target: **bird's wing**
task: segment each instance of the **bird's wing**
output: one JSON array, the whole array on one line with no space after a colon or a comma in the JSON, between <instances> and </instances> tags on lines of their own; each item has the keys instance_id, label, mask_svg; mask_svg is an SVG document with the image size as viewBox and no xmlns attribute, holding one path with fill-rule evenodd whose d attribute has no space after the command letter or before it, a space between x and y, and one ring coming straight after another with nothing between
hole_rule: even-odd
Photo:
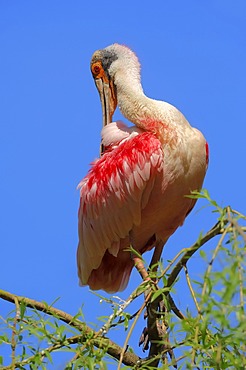
<instances>
[{"instance_id":1,"label":"bird's wing","mask_svg":"<svg viewBox=\"0 0 246 370\"><path fill-rule=\"evenodd\" d=\"M119 143L123 141L124 140L128 140L131 136L131 138L139 134L145 132L135 126L129 127L123 122L119 120L118 121L112 122L103 127L102 131L101 132L102 139L102 143L105 148L114 148L119 145Z\"/></svg>"},{"instance_id":2,"label":"bird's wing","mask_svg":"<svg viewBox=\"0 0 246 370\"><path fill-rule=\"evenodd\" d=\"M86 284L92 270L99 267L106 251L116 257L118 253L120 244L120 239L126 238L134 225L139 225L141 221L141 211L146 205L153 187L156 174L162 170L163 166L163 151L160 141L152 133L144 132L121 143L118 147L111 151L107 152L99 159L94 162L88 174L79 184L80 192L79 227L79 242L77 258L79 275L81 284Z\"/></svg>"}]
</instances>

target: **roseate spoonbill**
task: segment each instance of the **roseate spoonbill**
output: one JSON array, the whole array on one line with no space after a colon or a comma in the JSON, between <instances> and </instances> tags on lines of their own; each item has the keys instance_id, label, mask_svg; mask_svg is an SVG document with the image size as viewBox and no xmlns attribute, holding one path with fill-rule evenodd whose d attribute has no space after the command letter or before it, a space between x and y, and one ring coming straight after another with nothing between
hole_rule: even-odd
<instances>
[{"instance_id":1,"label":"roseate spoonbill","mask_svg":"<svg viewBox=\"0 0 246 370\"><path fill-rule=\"evenodd\" d=\"M100 95L103 113L104 125L102 132L102 143L101 158L95 160L85 178L80 182L79 235L79 242L77 254L78 273L81 285L88 285L92 290L102 289L110 293L122 290L126 287L134 262L141 271L141 259L134 258L129 250L130 245L141 254L155 247L155 260L159 259L165 242L183 222L195 203L194 199L186 197L193 190L199 190L202 186L208 163L208 146L201 132L190 126L183 114L173 106L165 102L151 99L144 94L140 79L140 64L135 54L126 46L114 44L94 53L91 62L91 71ZM111 122L117 105L124 116L136 126L128 127L121 121Z\"/></svg>"}]
</instances>

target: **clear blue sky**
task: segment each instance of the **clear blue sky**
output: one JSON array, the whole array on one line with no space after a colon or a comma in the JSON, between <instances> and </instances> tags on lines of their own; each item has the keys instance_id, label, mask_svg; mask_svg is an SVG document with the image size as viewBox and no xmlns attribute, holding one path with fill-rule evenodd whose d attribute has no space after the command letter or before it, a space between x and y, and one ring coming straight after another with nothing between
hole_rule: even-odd
<instances>
[{"instance_id":1,"label":"clear blue sky","mask_svg":"<svg viewBox=\"0 0 246 370\"><path fill-rule=\"evenodd\" d=\"M57 297L61 297L56 306L75 315L83 303L86 322L95 322L97 317L109 312L105 304L98 305L99 299L85 288L79 288L75 260L77 244L77 215L79 196L76 186L85 175L91 162L98 155L101 125L101 108L98 95L89 70L90 58L94 51L116 42L126 44L136 52L142 64L142 81L146 94L154 98L167 101L178 107L193 125L201 130L207 138L210 148L210 162L205 184L211 195L222 205L229 205L246 213L245 180L245 170L246 126L245 121L246 51L245 47L246 27L246 0L212 0L202 1L192 0L122 1L33 1L14 1L2 0L0 6L0 180L1 213L0 232L1 258L0 287L14 293L50 303ZM204 203L199 202L185 224L169 242L164 252L164 260L175 255L179 249L190 245L202 230L206 231L216 220L208 209L201 209ZM125 299L140 281L137 274L133 273L128 289L119 295ZM176 300L185 308L189 305L181 290L177 291ZM13 307L0 301L0 315L10 311ZM197 254L194 265L197 273L201 270L200 259ZM115 332L114 339L122 343ZM64 363L58 358L57 367ZM116 119L121 117L117 112Z\"/></svg>"}]
</instances>

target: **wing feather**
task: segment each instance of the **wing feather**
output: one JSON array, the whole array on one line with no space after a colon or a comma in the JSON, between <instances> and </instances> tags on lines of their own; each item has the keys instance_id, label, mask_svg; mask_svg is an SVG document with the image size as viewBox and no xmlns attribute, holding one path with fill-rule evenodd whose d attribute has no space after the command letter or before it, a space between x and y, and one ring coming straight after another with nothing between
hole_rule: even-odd
<instances>
[{"instance_id":1,"label":"wing feather","mask_svg":"<svg viewBox=\"0 0 246 370\"><path fill-rule=\"evenodd\" d=\"M94 162L88 174L79 184L80 192L79 227L79 242L77 255L78 265L78 272L81 284L87 283L92 271L98 269L107 250L117 260L120 247L120 240L126 238L134 225L139 225L141 222L141 214L142 210L147 204L154 185L156 175L163 167L163 152L160 141L152 134L147 132L143 132L124 141L111 151L107 152L99 159ZM129 272L122 271L122 278L121 285L124 285ZM110 280L110 271L107 272Z\"/></svg>"}]
</instances>

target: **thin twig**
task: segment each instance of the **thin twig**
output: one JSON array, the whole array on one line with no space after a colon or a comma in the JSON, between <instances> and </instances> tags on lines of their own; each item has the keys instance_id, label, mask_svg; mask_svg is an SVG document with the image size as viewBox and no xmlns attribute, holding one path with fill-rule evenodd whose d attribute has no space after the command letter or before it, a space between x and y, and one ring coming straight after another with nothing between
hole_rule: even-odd
<instances>
[{"instance_id":1,"label":"thin twig","mask_svg":"<svg viewBox=\"0 0 246 370\"><path fill-rule=\"evenodd\" d=\"M191 355L192 355L191 359L191 363L194 364L195 364L195 360L197 351L195 344L199 343L198 342L199 332L199 326L197 325L195 329L194 342L192 346Z\"/></svg>"},{"instance_id":2,"label":"thin twig","mask_svg":"<svg viewBox=\"0 0 246 370\"><path fill-rule=\"evenodd\" d=\"M146 305L146 301L150 299L151 294L150 292L146 300L142 305L138 312L138 313L135 318L132 324L125 340L124 343L120 357L118 365L117 370L119 370L121 365L123 361L124 354L126 350L129 339L137 322L137 321L139 318Z\"/></svg>"},{"instance_id":3,"label":"thin twig","mask_svg":"<svg viewBox=\"0 0 246 370\"><path fill-rule=\"evenodd\" d=\"M12 361L11 367L13 370L15 369L16 351L16 343L17 327L17 323L19 319L20 315L20 309L18 300L15 298L14 297L15 307L16 307L15 312L16 310L15 314L14 321L12 329L11 344L12 351L11 355Z\"/></svg>"},{"instance_id":4,"label":"thin twig","mask_svg":"<svg viewBox=\"0 0 246 370\"><path fill-rule=\"evenodd\" d=\"M246 234L241 227L240 227L235 219L231 217L230 207L227 207L227 213L229 222L234 226L237 231L242 237L245 243L246 243Z\"/></svg>"},{"instance_id":5,"label":"thin twig","mask_svg":"<svg viewBox=\"0 0 246 370\"><path fill-rule=\"evenodd\" d=\"M213 253L212 257L210 261L207 269L205 273L204 279L204 283L201 296L204 297L206 291L207 285L207 278L211 271L213 263L222 245L222 243L226 235L227 234L230 227L230 225L228 225L226 229L223 232Z\"/></svg>"},{"instance_id":6,"label":"thin twig","mask_svg":"<svg viewBox=\"0 0 246 370\"><path fill-rule=\"evenodd\" d=\"M243 279L243 269L241 263L242 257L240 258L239 259L240 251L238 247L236 242L235 244L236 254L238 268L239 276L239 286L240 306L243 313L244 311L244 304ZM234 238L236 241L237 234L236 236L236 232L234 229Z\"/></svg>"},{"instance_id":7,"label":"thin twig","mask_svg":"<svg viewBox=\"0 0 246 370\"><path fill-rule=\"evenodd\" d=\"M239 278L239 295L241 312L239 313L245 315L244 299L244 295L243 276L243 268L242 263L244 259L243 258L240 252L240 248L238 246L236 242L234 245L235 246L237 263ZM234 225L235 229L233 230L233 234L235 241L237 238L237 233L239 233L241 235L239 232L238 228L241 229L241 228L237 223L237 228L235 224ZM228 219L230 219L231 223L233 220L231 216L231 211L232 210L228 209ZM246 347L246 346L243 342L242 344L242 348L245 353Z\"/></svg>"},{"instance_id":8,"label":"thin twig","mask_svg":"<svg viewBox=\"0 0 246 370\"><path fill-rule=\"evenodd\" d=\"M67 338L65 342L57 343L40 351L40 356L47 357L46 352L51 353L51 352L59 349L65 346L78 343L80 340L82 336L81 335L77 335L69 338ZM37 354L34 355L29 357L21 361L15 363L15 368L20 368L18 367L24 366L33 362L33 361L37 356ZM9 370L13 368L12 365L12 364L7 366L1 367L1 370Z\"/></svg>"},{"instance_id":9,"label":"thin twig","mask_svg":"<svg viewBox=\"0 0 246 370\"><path fill-rule=\"evenodd\" d=\"M187 265L184 265L185 274L188 286L193 299L197 309L199 315L200 313L201 315L201 310L200 308L194 292L190 279L188 271L188 269Z\"/></svg>"},{"instance_id":10,"label":"thin twig","mask_svg":"<svg viewBox=\"0 0 246 370\"><path fill-rule=\"evenodd\" d=\"M114 319L122 314L123 311L138 297L144 293L145 289L144 286L149 283L145 281L144 281L138 286L124 303L120 305L120 308L109 316L109 318L105 324L104 324L100 330L100 334L101 333L104 335L108 332L110 328L115 326L125 321L125 320L118 321L118 323L113 324ZM138 310L136 313L131 316L131 318L133 318L138 314Z\"/></svg>"},{"instance_id":11,"label":"thin twig","mask_svg":"<svg viewBox=\"0 0 246 370\"><path fill-rule=\"evenodd\" d=\"M179 318L183 320L184 319L186 319L186 315L185 317L184 315L176 305L170 293L170 291L168 295L167 294L167 299L170 305L170 307L174 314Z\"/></svg>"},{"instance_id":12,"label":"thin twig","mask_svg":"<svg viewBox=\"0 0 246 370\"><path fill-rule=\"evenodd\" d=\"M231 211L232 213L237 215L241 218L245 220L246 220L246 216L239 212L233 209L231 209Z\"/></svg>"}]
</instances>

